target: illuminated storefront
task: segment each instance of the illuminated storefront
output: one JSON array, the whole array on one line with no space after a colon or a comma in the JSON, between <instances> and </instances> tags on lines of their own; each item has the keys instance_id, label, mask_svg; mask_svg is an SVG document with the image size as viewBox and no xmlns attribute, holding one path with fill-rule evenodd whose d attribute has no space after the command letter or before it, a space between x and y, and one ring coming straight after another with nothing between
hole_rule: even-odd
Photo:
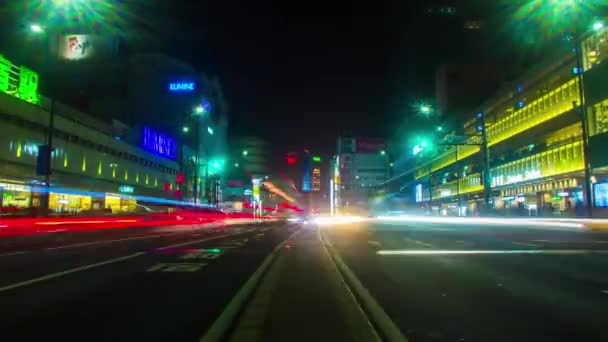
<instances>
[{"instance_id":1,"label":"illuminated storefront","mask_svg":"<svg viewBox=\"0 0 608 342\"><path fill-rule=\"evenodd\" d=\"M31 203L31 188L30 186L15 184L0 183L0 192L1 196L0 201L1 207L7 208L8 207L22 208L26 208L30 207Z\"/></svg>"},{"instance_id":2,"label":"illuminated storefront","mask_svg":"<svg viewBox=\"0 0 608 342\"><path fill-rule=\"evenodd\" d=\"M70 194L58 193L50 193L49 198L49 208L53 210L58 213L67 214L77 214L82 211L91 209L92 197L90 196Z\"/></svg>"},{"instance_id":3,"label":"illuminated storefront","mask_svg":"<svg viewBox=\"0 0 608 342\"><path fill-rule=\"evenodd\" d=\"M110 208L113 214L128 213L135 211L137 205L137 201L131 197L113 194L106 194L105 199L105 208Z\"/></svg>"}]
</instances>

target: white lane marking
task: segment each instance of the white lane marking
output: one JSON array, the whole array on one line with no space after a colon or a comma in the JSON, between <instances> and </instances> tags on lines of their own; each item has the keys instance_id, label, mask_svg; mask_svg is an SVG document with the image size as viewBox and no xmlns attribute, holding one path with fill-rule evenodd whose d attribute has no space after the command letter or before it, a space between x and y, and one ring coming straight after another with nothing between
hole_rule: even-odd
<instances>
[{"instance_id":1,"label":"white lane marking","mask_svg":"<svg viewBox=\"0 0 608 342\"><path fill-rule=\"evenodd\" d=\"M146 252L138 252L133 254L92 264L63 271L24 281L18 283L0 287L0 292L1 292L33 284L51 279L78 272L126 260L138 257L147 254ZM169 249L199 243L231 236L232 235L226 234L208 238L171 245L159 248L156 250ZM243 232L242 234L247 232Z\"/></svg>"},{"instance_id":2,"label":"white lane marking","mask_svg":"<svg viewBox=\"0 0 608 342\"><path fill-rule=\"evenodd\" d=\"M16 251L18 252L13 252L4 254L0 254L0 258L1 257L16 255L21 254L28 253L27 251Z\"/></svg>"},{"instance_id":3,"label":"white lane marking","mask_svg":"<svg viewBox=\"0 0 608 342\"><path fill-rule=\"evenodd\" d=\"M433 246L432 245L418 240L406 238L403 239L409 242L412 242L416 244L421 245L428 248L433 248Z\"/></svg>"},{"instance_id":4,"label":"white lane marking","mask_svg":"<svg viewBox=\"0 0 608 342\"><path fill-rule=\"evenodd\" d=\"M550 250L528 249L526 250L381 250L377 251L377 254L382 255L464 255L511 254L557 254L572 255L595 254L608 254L608 250Z\"/></svg>"},{"instance_id":5,"label":"white lane marking","mask_svg":"<svg viewBox=\"0 0 608 342\"><path fill-rule=\"evenodd\" d=\"M117 242L134 240L138 240L156 238L162 237L164 235L151 235L149 236L139 236L127 238L111 240L98 241L92 242L82 243L52 247L46 248L46 250L55 250L69 248L89 246L93 245L106 244Z\"/></svg>"},{"instance_id":6,"label":"white lane marking","mask_svg":"<svg viewBox=\"0 0 608 342\"><path fill-rule=\"evenodd\" d=\"M602 290L601 293L606 294L608 294L608 290Z\"/></svg>"},{"instance_id":7,"label":"white lane marking","mask_svg":"<svg viewBox=\"0 0 608 342\"><path fill-rule=\"evenodd\" d=\"M608 241L595 241L595 243L601 244L602 243L608 243Z\"/></svg>"},{"instance_id":8,"label":"white lane marking","mask_svg":"<svg viewBox=\"0 0 608 342\"><path fill-rule=\"evenodd\" d=\"M539 247L538 245L529 243L521 242L511 241L511 243L518 245L526 246L531 247L535 247L535 248Z\"/></svg>"},{"instance_id":9,"label":"white lane marking","mask_svg":"<svg viewBox=\"0 0 608 342\"><path fill-rule=\"evenodd\" d=\"M368 243L368 244L373 246L380 247L381 247L381 243L377 241L370 240L366 242Z\"/></svg>"},{"instance_id":10,"label":"white lane marking","mask_svg":"<svg viewBox=\"0 0 608 342\"><path fill-rule=\"evenodd\" d=\"M146 253L144 252L140 252L118 258L112 259L105 261L84 266L60 272L55 273L32 279L14 284L5 286L0 288L0 292L1 292L21 287L51 279L74 273L85 270L110 264L129 259L137 257Z\"/></svg>"},{"instance_id":11,"label":"white lane marking","mask_svg":"<svg viewBox=\"0 0 608 342\"><path fill-rule=\"evenodd\" d=\"M533 242L546 243L550 242L550 240L530 240Z\"/></svg>"}]
</instances>

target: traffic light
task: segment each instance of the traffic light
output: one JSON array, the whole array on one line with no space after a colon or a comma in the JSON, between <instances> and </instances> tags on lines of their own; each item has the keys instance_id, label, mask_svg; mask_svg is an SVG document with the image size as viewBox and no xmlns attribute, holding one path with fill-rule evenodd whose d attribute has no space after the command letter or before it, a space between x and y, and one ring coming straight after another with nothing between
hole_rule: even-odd
<instances>
[{"instance_id":1,"label":"traffic light","mask_svg":"<svg viewBox=\"0 0 608 342\"><path fill-rule=\"evenodd\" d=\"M421 138L423 139L419 139L418 143L413 147L413 154L416 155L426 149L430 149L431 148L431 144L427 138Z\"/></svg>"}]
</instances>

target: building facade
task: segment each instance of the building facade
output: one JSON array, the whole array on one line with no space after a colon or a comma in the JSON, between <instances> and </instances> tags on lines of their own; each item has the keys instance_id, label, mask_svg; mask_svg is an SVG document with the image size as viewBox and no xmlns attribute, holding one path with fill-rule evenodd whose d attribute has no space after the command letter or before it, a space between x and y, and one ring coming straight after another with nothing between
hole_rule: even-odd
<instances>
[{"instance_id":1,"label":"building facade","mask_svg":"<svg viewBox=\"0 0 608 342\"><path fill-rule=\"evenodd\" d=\"M361 138L339 137L337 143L337 153L330 168L333 191L330 195L337 211L364 209L369 209L369 202L377 187L389 178L390 160L386 150L386 145L383 140L374 138Z\"/></svg>"},{"instance_id":2,"label":"building facade","mask_svg":"<svg viewBox=\"0 0 608 342\"><path fill-rule=\"evenodd\" d=\"M419 204L430 205L445 214L476 214L483 201L484 178L491 181L490 204L498 212L515 215L574 216L584 214L585 156L583 137L581 97L585 100L585 110L589 124L590 150L601 149L603 136L608 128L605 124L608 89L605 82L608 76L608 68L601 62L606 60L608 44L608 29L602 28L586 36L582 42L582 70L578 68L576 54L567 52L530 70L517 81L501 90L469 116L469 120L462 123L465 140L463 145L441 146L418 153L413 188L413 196ZM608 159L592 152L588 157L593 166L593 190L591 197L596 208L604 206L606 174L604 168L608 163ZM489 177L484 176L485 164L479 138L481 129L486 131L489 150ZM479 117L484 117L485 126L480 127ZM583 83L578 80L581 71Z\"/></svg>"},{"instance_id":3,"label":"building facade","mask_svg":"<svg viewBox=\"0 0 608 342\"><path fill-rule=\"evenodd\" d=\"M183 146L177 138L146 126L130 127L115 120L111 124L41 95L37 92L38 74L24 67L17 67L4 57L0 58L0 147L0 206L5 207L27 208L40 206L48 193L49 208L57 212L73 214L84 211L110 209L115 213L133 211L138 201L153 203L183 203L185 187L194 187L195 181L189 177L191 173L184 169L184 159L192 158L196 159L196 155ZM51 111L53 115L53 141L52 146L50 188L45 187L45 177L39 174L41 147L48 143Z\"/></svg>"}]
</instances>

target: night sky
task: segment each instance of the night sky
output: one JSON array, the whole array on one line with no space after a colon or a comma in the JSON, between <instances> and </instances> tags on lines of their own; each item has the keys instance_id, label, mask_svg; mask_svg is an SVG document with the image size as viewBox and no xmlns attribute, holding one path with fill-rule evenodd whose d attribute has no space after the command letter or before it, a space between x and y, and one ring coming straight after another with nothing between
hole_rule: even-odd
<instances>
[{"instance_id":1,"label":"night sky","mask_svg":"<svg viewBox=\"0 0 608 342\"><path fill-rule=\"evenodd\" d=\"M500 63L513 60L513 56L531 49L509 49L513 31L492 20L496 18L509 18L512 12L508 5L516 0L454 0L364 1L324 0L297 1L179 0L114 0L124 3L123 13L108 7L108 12L125 24L120 33L128 38L127 49L144 52L162 52L184 60L210 76L219 78L229 105L230 135L258 135L287 150L304 148L327 153L334 151L336 136L341 135L390 137L418 126L411 112L411 103L421 100L433 101L435 67L443 61L474 62L487 59ZM455 5L459 14L454 19L432 18L424 14L424 8L433 5ZM475 36L470 36L468 43L462 40L462 22L464 18L482 19L485 27Z\"/></svg>"},{"instance_id":2,"label":"night sky","mask_svg":"<svg viewBox=\"0 0 608 342\"><path fill-rule=\"evenodd\" d=\"M203 4L194 1L177 12L179 16L173 28L187 30L170 44L176 46L171 52L192 63L210 75L217 75L221 81L230 106L230 130L233 135L259 135L285 147L333 150L337 134L380 136L388 134L386 122L382 120L390 110L391 93L390 82L392 41L390 7L362 5L350 2L303 2L296 6L288 2L274 3L266 1L220 1Z\"/></svg>"}]
</instances>

